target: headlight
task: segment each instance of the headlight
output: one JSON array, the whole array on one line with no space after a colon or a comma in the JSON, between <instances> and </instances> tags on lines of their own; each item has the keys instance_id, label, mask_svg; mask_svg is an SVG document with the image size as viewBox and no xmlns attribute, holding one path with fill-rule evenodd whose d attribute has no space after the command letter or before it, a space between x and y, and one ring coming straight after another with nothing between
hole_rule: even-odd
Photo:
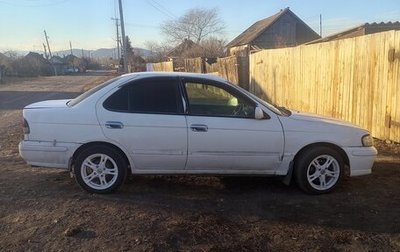
<instances>
[{"instance_id":1,"label":"headlight","mask_svg":"<svg viewBox=\"0 0 400 252\"><path fill-rule=\"evenodd\" d=\"M363 146L365 147L369 147L373 146L373 140L372 136L368 134L369 135L364 135L361 140Z\"/></svg>"}]
</instances>

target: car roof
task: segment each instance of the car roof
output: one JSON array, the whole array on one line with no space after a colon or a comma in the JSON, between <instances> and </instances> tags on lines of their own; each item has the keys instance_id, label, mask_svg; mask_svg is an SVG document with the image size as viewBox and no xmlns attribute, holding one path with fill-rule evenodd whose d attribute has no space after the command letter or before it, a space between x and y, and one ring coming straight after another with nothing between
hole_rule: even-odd
<instances>
[{"instance_id":1,"label":"car roof","mask_svg":"<svg viewBox=\"0 0 400 252\"><path fill-rule=\"evenodd\" d=\"M137 73L132 73L121 75L124 77L126 77L130 79L130 77L177 77L198 78L210 80L221 81L226 82L227 80L218 76L211 74L194 73L182 72L135 72Z\"/></svg>"}]
</instances>

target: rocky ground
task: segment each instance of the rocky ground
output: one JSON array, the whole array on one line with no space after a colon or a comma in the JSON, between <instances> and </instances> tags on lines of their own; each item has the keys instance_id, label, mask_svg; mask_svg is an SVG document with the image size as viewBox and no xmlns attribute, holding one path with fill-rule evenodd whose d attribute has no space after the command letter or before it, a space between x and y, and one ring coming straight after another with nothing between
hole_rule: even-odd
<instances>
[{"instance_id":1,"label":"rocky ground","mask_svg":"<svg viewBox=\"0 0 400 252\"><path fill-rule=\"evenodd\" d=\"M173 176L131 176L119 192L109 195L96 195L85 192L63 170L29 167L18 155L17 144L22 139L21 118L21 108L25 105L38 100L73 97L89 87L106 80L109 76L92 76L67 76L26 79L7 84L0 85L0 245L1 251L190 251L400 251L400 145L381 141L375 142L380 154L374 166L372 175L346 179L333 193L319 196L310 196L303 193L294 185L286 186L276 179L253 177Z\"/></svg>"}]
</instances>

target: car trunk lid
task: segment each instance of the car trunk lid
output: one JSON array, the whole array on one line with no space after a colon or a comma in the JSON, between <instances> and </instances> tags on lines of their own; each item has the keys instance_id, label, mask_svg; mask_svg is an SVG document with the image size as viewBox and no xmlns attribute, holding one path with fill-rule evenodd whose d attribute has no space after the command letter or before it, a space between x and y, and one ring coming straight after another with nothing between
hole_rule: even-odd
<instances>
[{"instance_id":1,"label":"car trunk lid","mask_svg":"<svg viewBox=\"0 0 400 252\"><path fill-rule=\"evenodd\" d=\"M31 104L26 106L24 109L33 109L50 108L63 108L68 107L66 103L70 100L69 99L65 99L63 100L51 100L43 101Z\"/></svg>"}]
</instances>

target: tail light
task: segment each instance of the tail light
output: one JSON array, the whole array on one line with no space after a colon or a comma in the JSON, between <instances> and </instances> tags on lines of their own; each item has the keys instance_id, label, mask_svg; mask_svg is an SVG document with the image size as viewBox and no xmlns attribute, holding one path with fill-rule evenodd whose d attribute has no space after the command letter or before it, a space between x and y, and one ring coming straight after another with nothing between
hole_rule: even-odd
<instances>
[{"instance_id":1,"label":"tail light","mask_svg":"<svg viewBox=\"0 0 400 252\"><path fill-rule=\"evenodd\" d=\"M23 130L24 134L29 134L30 132L29 124L28 123L26 119L24 117L23 120Z\"/></svg>"}]
</instances>

